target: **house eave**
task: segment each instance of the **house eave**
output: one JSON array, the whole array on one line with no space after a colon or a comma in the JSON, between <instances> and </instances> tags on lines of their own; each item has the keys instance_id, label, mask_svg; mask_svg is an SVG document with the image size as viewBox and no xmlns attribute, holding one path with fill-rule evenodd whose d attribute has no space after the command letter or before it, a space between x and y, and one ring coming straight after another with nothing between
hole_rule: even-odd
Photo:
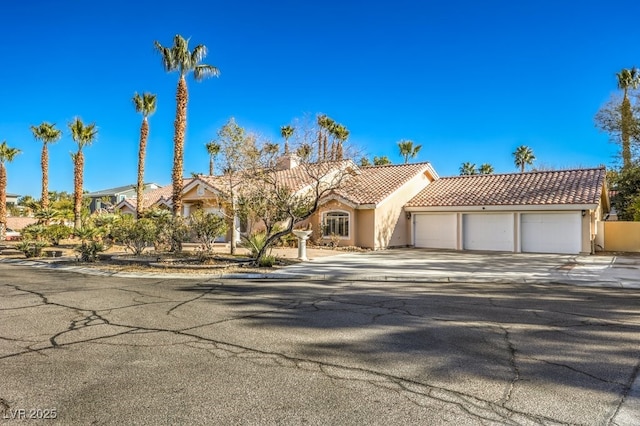
<instances>
[{"instance_id":1,"label":"house eave","mask_svg":"<svg viewBox=\"0 0 640 426\"><path fill-rule=\"evenodd\" d=\"M504 211L565 211L588 210L595 210L599 204L539 204L535 205L485 205L463 206L406 206L404 211L411 212L460 212L458 211L473 212Z\"/></svg>"}]
</instances>

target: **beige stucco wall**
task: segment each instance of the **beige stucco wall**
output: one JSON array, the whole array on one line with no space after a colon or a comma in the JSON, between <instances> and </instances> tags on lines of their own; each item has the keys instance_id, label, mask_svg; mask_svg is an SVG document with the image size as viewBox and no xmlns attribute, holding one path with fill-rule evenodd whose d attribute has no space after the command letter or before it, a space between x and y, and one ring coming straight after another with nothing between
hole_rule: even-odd
<instances>
[{"instance_id":1,"label":"beige stucco wall","mask_svg":"<svg viewBox=\"0 0 640 426\"><path fill-rule=\"evenodd\" d=\"M406 213L404 210L404 205L424 188L428 185L430 181L428 177L422 174L416 176L394 193L385 199L375 210L375 221L374 226L375 244L373 248L379 249L382 248L407 246L411 244L410 237L410 219L406 219Z\"/></svg>"},{"instance_id":2,"label":"beige stucco wall","mask_svg":"<svg viewBox=\"0 0 640 426\"><path fill-rule=\"evenodd\" d=\"M356 232L355 245L364 248L375 248L375 234L373 231L375 228L375 209L361 209L356 211L356 215L357 219L355 228Z\"/></svg>"},{"instance_id":3,"label":"beige stucco wall","mask_svg":"<svg viewBox=\"0 0 640 426\"><path fill-rule=\"evenodd\" d=\"M612 221L603 222L604 238L604 250L609 251L640 252L640 222Z\"/></svg>"}]
</instances>

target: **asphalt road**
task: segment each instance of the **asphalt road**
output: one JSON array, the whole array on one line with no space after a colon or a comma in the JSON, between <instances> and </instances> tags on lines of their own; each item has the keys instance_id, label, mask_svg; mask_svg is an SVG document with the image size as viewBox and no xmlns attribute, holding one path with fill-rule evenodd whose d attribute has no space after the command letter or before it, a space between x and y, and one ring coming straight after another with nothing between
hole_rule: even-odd
<instances>
[{"instance_id":1,"label":"asphalt road","mask_svg":"<svg viewBox=\"0 0 640 426\"><path fill-rule=\"evenodd\" d=\"M56 417L45 424L470 424L637 424L639 417L631 401L635 397L632 385L638 374L640 355L640 295L637 290L581 287L548 284L368 282L320 281L301 282L152 279L89 276L78 273L0 264L0 422L13 423L24 417Z\"/></svg>"}]
</instances>

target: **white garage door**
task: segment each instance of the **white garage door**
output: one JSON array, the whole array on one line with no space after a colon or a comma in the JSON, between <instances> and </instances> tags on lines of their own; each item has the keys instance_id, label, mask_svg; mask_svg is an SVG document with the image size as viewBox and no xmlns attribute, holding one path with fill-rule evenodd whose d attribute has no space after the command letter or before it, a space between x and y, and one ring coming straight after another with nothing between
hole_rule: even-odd
<instances>
[{"instance_id":1,"label":"white garage door","mask_svg":"<svg viewBox=\"0 0 640 426\"><path fill-rule=\"evenodd\" d=\"M468 250L514 251L514 225L513 214L509 213L484 213L480 214L464 214L462 231L463 233L463 249Z\"/></svg>"},{"instance_id":2,"label":"white garage door","mask_svg":"<svg viewBox=\"0 0 640 426\"><path fill-rule=\"evenodd\" d=\"M429 248L456 249L457 231L457 219L456 214L447 213L445 214L414 214L414 247Z\"/></svg>"},{"instance_id":3,"label":"white garage door","mask_svg":"<svg viewBox=\"0 0 640 426\"><path fill-rule=\"evenodd\" d=\"M580 212L571 212L567 213L526 213L521 215L521 232L522 252L547 253L555 253L578 254L581 250L581 216Z\"/></svg>"}]
</instances>

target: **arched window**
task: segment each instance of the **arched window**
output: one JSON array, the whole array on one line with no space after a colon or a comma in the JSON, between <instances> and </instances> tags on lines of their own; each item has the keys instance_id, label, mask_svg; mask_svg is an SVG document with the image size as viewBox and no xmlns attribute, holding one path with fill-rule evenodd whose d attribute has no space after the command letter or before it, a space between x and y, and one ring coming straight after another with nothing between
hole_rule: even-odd
<instances>
[{"instance_id":1,"label":"arched window","mask_svg":"<svg viewBox=\"0 0 640 426\"><path fill-rule=\"evenodd\" d=\"M326 237L336 236L340 237L349 238L349 213L341 211L332 211L324 214L323 227L323 236Z\"/></svg>"}]
</instances>

